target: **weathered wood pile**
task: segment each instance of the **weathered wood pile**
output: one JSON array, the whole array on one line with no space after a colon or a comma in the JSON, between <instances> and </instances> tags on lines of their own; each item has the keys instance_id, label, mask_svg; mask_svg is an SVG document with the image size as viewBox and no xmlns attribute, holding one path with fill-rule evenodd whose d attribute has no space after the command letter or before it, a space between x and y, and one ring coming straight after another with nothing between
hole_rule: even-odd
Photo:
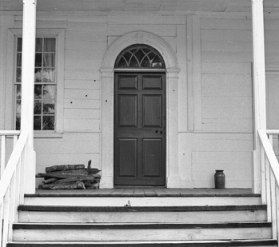
<instances>
[{"instance_id":1,"label":"weathered wood pile","mask_svg":"<svg viewBox=\"0 0 279 247\"><path fill-rule=\"evenodd\" d=\"M46 173L39 173L35 176L38 178L44 178L42 185L39 185L39 189L49 189L53 190L72 189L98 189L101 177L101 170L95 168L91 168L91 160L89 160L87 169L84 165L80 164L76 165L61 165L48 167L45 169Z\"/></svg>"}]
</instances>

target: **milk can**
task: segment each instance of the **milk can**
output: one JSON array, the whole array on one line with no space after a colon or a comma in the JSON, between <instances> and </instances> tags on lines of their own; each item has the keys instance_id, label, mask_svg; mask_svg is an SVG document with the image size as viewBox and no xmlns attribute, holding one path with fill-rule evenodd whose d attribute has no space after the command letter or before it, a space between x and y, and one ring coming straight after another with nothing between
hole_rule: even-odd
<instances>
[{"instance_id":1,"label":"milk can","mask_svg":"<svg viewBox=\"0 0 279 247\"><path fill-rule=\"evenodd\" d=\"M215 189L224 189L225 187L225 174L222 172L225 170L216 170L216 172L214 176L215 184Z\"/></svg>"}]
</instances>

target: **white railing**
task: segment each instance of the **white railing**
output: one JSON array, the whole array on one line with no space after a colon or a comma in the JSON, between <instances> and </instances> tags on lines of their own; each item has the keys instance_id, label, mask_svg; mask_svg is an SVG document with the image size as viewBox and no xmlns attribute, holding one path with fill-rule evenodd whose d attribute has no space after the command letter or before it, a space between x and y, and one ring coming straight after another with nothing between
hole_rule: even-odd
<instances>
[{"instance_id":1,"label":"white railing","mask_svg":"<svg viewBox=\"0 0 279 247\"><path fill-rule=\"evenodd\" d=\"M278 135L279 131L272 131L260 130L258 131L261 142L261 159L262 189L261 193L262 197L262 203L267 205L267 220L272 223L272 235L273 239L278 239L279 235L279 164L273 149L273 135Z\"/></svg>"},{"instance_id":2,"label":"white railing","mask_svg":"<svg viewBox=\"0 0 279 247\"><path fill-rule=\"evenodd\" d=\"M27 161L30 149L27 143L28 137L28 132L21 133L21 134L18 140L16 139L20 132L14 131L0 131L1 141L1 169L0 192L0 246L2 247L6 246L7 241L12 241L12 224L18 221L18 216L17 209L18 205L23 203L24 197L24 166L25 160ZM14 138L14 145L12 153L6 166L4 165L5 161L6 151L6 139L8 136Z\"/></svg>"}]
</instances>

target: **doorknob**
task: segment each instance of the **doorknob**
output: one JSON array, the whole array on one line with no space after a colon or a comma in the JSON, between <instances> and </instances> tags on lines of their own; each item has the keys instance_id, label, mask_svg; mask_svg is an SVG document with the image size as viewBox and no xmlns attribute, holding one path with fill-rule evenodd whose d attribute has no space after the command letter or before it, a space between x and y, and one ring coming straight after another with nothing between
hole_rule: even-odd
<instances>
[{"instance_id":1,"label":"doorknob","mask_svg":"<svg viewBox=\"0 0 279 247\"><path fill-rule=\"evenodd\" d=\"M160 134L163 134L163 131L161 129Z\"/></svg>"},{"instance_id":2,"label":"doorknob","mask_svg":"<svg viewBox=\"0 0 279 247\"><path fill-rule=\"evenodd\" d=\"M156 130L155 129L155 133L158 133L160 131Z\"/></svg>"}]
</instances>

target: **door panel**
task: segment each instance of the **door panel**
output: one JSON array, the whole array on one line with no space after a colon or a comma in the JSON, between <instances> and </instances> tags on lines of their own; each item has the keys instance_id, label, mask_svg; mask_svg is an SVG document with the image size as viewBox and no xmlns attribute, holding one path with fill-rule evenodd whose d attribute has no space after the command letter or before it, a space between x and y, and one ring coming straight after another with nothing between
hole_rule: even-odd
<instances>
[{"instance_id":1,"label":"door panel","mask_svg":"<svg viewBox=\"0 0 279 247\"><path fill-rule=\"evenodd\" d=\"M137 103L137 95L119 95L118 97L119 106L118 104L119 110L119 126L125 127L123 126L130 127L136 127L138 122L137 117L137 108L138 110Z\"/></svg>"},{"instance_id":2,"label":"door panel","mask_svg":"<svg viewBox=\"0 0 279 247\"><path fill-rule=\"evenodd\" d=\"M119 155L119 159L118 161L120 166L119 167L119 176L122 177L136 177L137 175L137 149L138 151L137 139L119 139L118 141Z\"/></svg>"},{"instance_id":3,"label":"door panel","mask_svg":"<svg viewBox=\"0 0 279 247\"><path fill-rule=\"evenodd\" d=\"M138 80L137 82L138 77L135 75L121 75L119 79L119 81L118 88L121 89L137 89L138 87Z\"/></svg>"},{"instance_id":4,"label":"door panel","mask_svg":"<svg viewBox=\"0 0 279 247\"><path fill-rule=\"evenodd\" d=\"M143 142L143 172L144 170L143 175L145 177L160 177L161 173L161 169L162 157L161 155L162 151L162 139L144 139Z\"/></svg>"},{"instance_id":5,"label":"door panel","mask_svg":"<svg viewBox=\"0 0 279 247\"><path fill-rule=\"evenodd\" d=\"M162 89L162 79L161 77L146 75L144 76L143 77L143 89Z\"/></svg>"},{"instance_id":6,"label":"door panel","mask_svg":"<svg viewBox=\"0 0 279 247\"><path fill-rule=\"evenodd\" d=\"M162 127L163 122L161 108L162 110L162 96L160 95L143 95L143 127Z\"/></svg>"},{"instance_id":7,"label":"door panel","mask_svg":"<svg viewBox=\"0 0 279 247\"><path fill-rule=\"evenodd\" d=\"M115 73L115 97L114 108L115 112L114 123L114 185L130 186L135 185L139 186L150 185L154 186L165 185L165 171L166 167L165 162L166 149L165 126L165 100L165 73Z\"/></svg>"}]
</instances>

